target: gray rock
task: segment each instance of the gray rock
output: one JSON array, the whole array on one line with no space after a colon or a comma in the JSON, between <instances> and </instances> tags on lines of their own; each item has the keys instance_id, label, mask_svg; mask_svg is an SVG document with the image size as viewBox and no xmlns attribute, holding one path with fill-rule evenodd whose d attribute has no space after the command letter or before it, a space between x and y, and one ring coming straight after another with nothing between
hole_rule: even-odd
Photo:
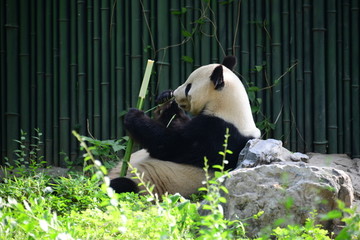
<instances>
[{"instance_id":1,"label":"gray rock","mask_svg":"<svg viewBox=\"0 0 360 240\"><path fill-rule=\"evenodd\" d=\"M239 155L239 159L237 167L244 168L254 167L259 165L270 164L275 162L296 161L296 162L301 161L308 162L306 161L310 158L306 155L301 153L292 153L288 150L283 147L281 141L273 139L262 140L260 139L254 139L248 141L246 145Z\"/></svg>"},{"instance_id":2,"label":"gray rock","mask_svg":"<svg viewBox=\"0 0 360 240\"><path fill-rule=\"evenodd\" d=\"M311 212L315 210L320 214L324 214L336 208L336 199L342 200L349 208L353 200L353 189L350 177L343 171L327 167L320 167L310 166L304 163L285 162L267 165L263 165L253 168L239 168L229 173L230 177L226 178L224 185L230 192L226 196L227 202L224 206L225 217L229 219L237 219L244 220L248 225L247 233L251 237L255 237L263 228L268 226L273 223L278 219L285 219L285 225L292 224L303 224L307 218L311 217ZM330 229L335 226L333 222L324 222L322 223L326 228ZM260 218L256 219L250 218L262 210L264 213Z\"/></svg>"}]
</instances>

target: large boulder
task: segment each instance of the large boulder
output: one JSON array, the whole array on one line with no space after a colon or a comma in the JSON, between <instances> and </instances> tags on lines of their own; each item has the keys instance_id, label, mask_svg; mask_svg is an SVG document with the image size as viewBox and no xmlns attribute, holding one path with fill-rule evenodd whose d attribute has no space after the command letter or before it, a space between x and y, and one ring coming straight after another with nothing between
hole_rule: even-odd
<instances>
[{"instance_id":1,"label":"large boulder","mask_svg":"<svg viewBox=\"0 0 360 240\"><path fill-rule=\"evenodd\" d=\"M256 236L263 228L268 226L277 220L286 218L285 225L290 224L303 224L307 218L311 217L311 213L315 210L320 214L324 214L336 208L336 200L340 198L349 208L353 200L353 190L350 177L343 171L332 168L324 167L317 167L309 166L303 163L277 163L279 164L263 165L254 168L238 169L230 173L230 177L225 180L225 187L230 191L227 195L227 202L224 206L225 217L229 219L245 219L249 227L247 230L250 236ZM256 219L250 218L261 211L265 212L260 218ZM324 223L324 226L329 229L333 227L331 222Z\"/></svg>"},{"instance_id":2,"label":"large boulder","mask_svg":"<svg viewBox=\"0 0 360 240\"><path fill-rule=\"evenodd\" d=\"M238 168L230 173L230 177L225 178L224 185L230 192L226 195L227 202L224 206L224 213L226 218L243 220L247 225L247 232L250 237L254 237L258 235L262 229L274 223L280 218L284 221L283 225L294 224L303 224L307 218L311 217L311 213L315 211L320 215L336 209L338 199L344 202L347 207L351 207L354 198L354 194L351 179L344 171L330 167L316 166L312 166L306 163L309 159L306 155L298 153L294 154L282 147L282 142L277 140L270 139L268 140L251 140L240 154L239 159ZM332 230L336 224L331 221L326 222L321 222L325 228ZM261 211L265 212L258 219L251 218Z\"/></svg>"}]
</instances>

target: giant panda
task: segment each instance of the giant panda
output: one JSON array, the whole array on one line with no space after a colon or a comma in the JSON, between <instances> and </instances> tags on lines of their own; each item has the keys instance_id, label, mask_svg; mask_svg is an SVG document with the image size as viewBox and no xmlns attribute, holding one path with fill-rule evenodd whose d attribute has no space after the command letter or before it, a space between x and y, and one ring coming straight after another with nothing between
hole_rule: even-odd
<instances>
[{"instance_id":1,"label":"giant panda","mask_svg":"<svg viewBox=\"0 0 360 240\"><path fill-rule=\"evenodd\" d=\"M160 99L174 99L161 108L156 118L152 119L145 115L143 111L131 108L125 117L124 125L130 136L144 148L132 154L130 164L140 172L144 174L143 180L154 185L154 193L161 195L168 193L172 194L179 193L185 197L197 192L205 178L204 165L204 156L208 159L209 166L222 164L223 158L218 151L223 151L224 137L227 127L229 131L228 147L234 154L227 154L228 164L224 165L226 169L235 169L239 153L249 139L259 138L261 134L254 121L251 110L249 99L242 83L232 70L236 63L236 58L228 55L221 64L211 64L200 67L191 73L186 81L173 92L167 91L160 95ZM110 171L109 176L111 180L110 185L117 193L126 192L137 192L142 189L138 186L138 182L129 171L125 177L119 177L120 165ZM190 120L183 111L184 110L193 116Z\"/></svg>"}]
</instances>

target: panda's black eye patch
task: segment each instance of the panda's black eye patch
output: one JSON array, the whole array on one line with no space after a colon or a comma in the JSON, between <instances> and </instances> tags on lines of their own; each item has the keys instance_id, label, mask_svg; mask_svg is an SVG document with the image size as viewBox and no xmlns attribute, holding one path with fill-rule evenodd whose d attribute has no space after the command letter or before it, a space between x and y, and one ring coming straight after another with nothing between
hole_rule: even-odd
<instances>
[{"instance_id":1,"label":"panda's black eye patch","mask_svg":"<svg viewBox=\"0 0 360 240\"><path fill-rule=\"evenodd\" d=\"M185 95L188 96L188 92L190 91L192 85L191 84L191 83L187 85L185 91Z\"/></svg>"}]
</instances>

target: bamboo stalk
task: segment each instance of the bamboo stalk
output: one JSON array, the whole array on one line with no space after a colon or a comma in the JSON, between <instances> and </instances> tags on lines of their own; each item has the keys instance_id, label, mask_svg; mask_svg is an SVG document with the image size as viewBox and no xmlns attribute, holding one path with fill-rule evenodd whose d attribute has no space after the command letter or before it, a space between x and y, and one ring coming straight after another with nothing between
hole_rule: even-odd
<instances>
[{"instance_id":1,"label":"bamboo stalk","mask_svg":"<svg viewBox=\"0 0 360 240\"><path fill-rule=\"evenodd\" d=\"M45 43L44 38L44 25L45 21L44 14L44 2L41 0L37 0L36 5L36 12L37 10L36 19L36 67L36 115L37 121L35 127L40 129L43 133L45 130L45 115L44 117L45 109L45 103L46 101L44 91L45 93L45 72L44 55L45 57L44 47ZM40 155L44 157L44 147L42 143L39 147L40 147ZM35 143L33 139L31 143Z\"/></svg>"},{"instance_id":2,"label":"bamboo stalk","mask_svg":"<svg viewBox=\"0 0 360 240\"><path fill-rule=\"evenodd\" d=\"M271 41L272 41L270 33L271 31L271 5L270 1L266 1L265 4L265 19L263 29L264 27L265 35L265 52L266 66L264 76L265 74L266 87L269 87L266 92L266 98L265 105L267 116L269 117L269 121L271 121L272 101L272 90L270 87L272 85L271 81L272 71L271 65L272 67L272 60ZM270 137L268 133L265 137Z\"/></svg>"},{"instance_id":3,"label":"bamboo stalk","mask_svg":"<svg viewBox=\"0 0 360 240\"><path fill-rule=\"evenodd\" d=\"M163 90L171 88L169 82L170 74L169 69L170 65L169 60L169 50L164 47L169 46L169 28L168 17L169 1L165 0L158 0L157 9L157 35L158 49L163 48L159 52L157 64L157 68L158 90ZM160 81L160 79L164 79L164 81Z\"/></svg>"},{"instance_id":4,"label":"bamboo stalk","mask_svg":"<svg viewBox=\"0 0 360 240\"><path fill-rule=\"evenodd\" d=\"M271 15L271 35L272 39L271 43L272 53L272 66L271 64L272 73L271 77L273 82L281 76L281 65L278 63L281 63L281 35L280 2L279 0L275 0L272 2ZM273 107L272 116L272 120L275 124L274 134L274 138L278 139L282 139L283 127L283 102L282 96L283 94L281 84L280 82L274 85L273 92L273 102L272 100Z\"/></svg>"},{"instance_id":5,"label":"bamboo stalk","mask_svg":"<svg viewBox=\"0 0 360 240\"><path fill-rule=\"evenodd\" d=\"M200 37L197 33L196 35L193 35L193 42L194 46L193 50L194 62L194 67L197 68L201 66L201 50ZM196 9L195 13L194 11L194 19L199 19L200 17L200 12L198 11L197 10L198 9L201 9L200 5L200 1L194 1L194 9Z\"/></svg>"},{"instance_id":6,"label":"bamboo stalk","mask_svg":"<svg viewBox=\"0 0 360 240\"><path fill-rule=\"evenodd\" d=\"M142 69L141 54L141 44L140 40L142 40L137 36L141 35L140 29L141 29L140 23L141 15L140 9L140 5L139 1L131 1L131 13L130 17L131 27L131 45L130 43L131 49L130 58L131 74L131 83L130 81L131 87L132 99L131 103L134 104L137 99L136 93L140 87L140 81L138 81L141 77L141 73L140 69Z\"/></svg>"},{"instance_id":7,"label":"bamboo stalk","mask_svg":"<svg viewBox=\"0 0 360 240\"><path fill-rule=\"evenodd\" d=\"M351 48L350 39L350 4L349 0L344 0L343 3L343 55L343 90L344 94L343 97L344 101L343 103L344 123L343 121L344 127L344 150L346 154L351 155L351 145L352 147L351 138L351 99L350 95L351 93L350 62L350 46Z\"/></svg>"},{"instance_id":8,"label":"bamboo stalk","mask_svg":"<svg viewBox=\"0 0 360 240\"><path fill-rule=\"evenodd\" d=\"M193 4L194 4L192 0L186 0L185 4L186 4L187 13L185 17L186 31L191 33L192 31L191 23L194 18L194 9ZM185 47L185 55L188 56L193 56L193 44L191 43L187 43ZM186 61L185 66L185 73L187 77L193 70L194 64L195 63L187 63Z\"/></svg>"},{"instance_id":9,"label":"bamboo stalk","mask_svg":"<svg viewBox=\"0 0 360 240\"><path fill-rule=\"evenodd\" d=\"M263 21L262 17L263 11L263 7L262 0L256 0L255 5L255 47L256 45L255 54L255 66L259 66L262 67L265 55L264 57L264 41L266 36L263 36L263 31L262 27ZM264 87L263 79L263 75L265 71L265 69L261 69L260 71L255 71L255 85L261 89ZM264 91L260 91L258 92L257 93L257 97L263 100L264 102L265 96ZM264 118L262 114L257 114L256 118L256 122L260 122L264 120ZM264 104L260 104L260 110L262 113L265 111Z\"/></svg>"},{"instance_id":10,"label":"bamboo stalk","mask_svg":"<svg viewBox=\"0 0 360 240\"><path fill-rule=\"evenodd\" d=\"M59 54L59 24L58 20L59 16L58 13L59 3L54 1L53 8L53 19L52 23L53 25L53 72L54 76L53 83L53 109L57 109L53 113L53 137L54 141L53 142L54 146L53 151L54 153L53 158L53 162L55 166L59 166L59 109Z\"/></svg>"},{"instance_id":11,"label":"bamboo stalk","mask_svg":"<svg viewBox=\"0 0 360 240\"><path fill-rule=\"evenodd\" d=\"M20 115L20 128L27 133L30 133L30 122L28 117L30 116L30 76L30 46L29 39L30 34L29 7L29 0L23 0L19 2L20 8L20 29L19 41L20 39L19 48L19 57L20 79ZM27 139L25 143L26 146L29 147L29 139ZM5 94L1 96L5 96Z\"/></svg>"},{"instance_id":12,"label":"bamboo stalk","mask_svg":"<svg viewBox=\"0 0 360 240\"><path fill-rule=\"evenodd\" d=\"M101 137L104 139L108 139L110 135L109 136L110 131L109 128L110 124L109 117L109 98L110 84L109 80L110 78L109 71L110 73L109 64L109 22L110 17L109 10L109 1L101 1L101 22L102 26L101 27L101 71L100 89L101 103Z\"/></svg>"},{"instance_id":13,"label":"bamboo stalk","mask_svg":"<svg viewBox=\"0 0 360 240\"><path fill-rule=\"evenodd\" d=\"M296 128L297 128L296 124L297 114L297 103L296 99L298 94L296 90L297 83L296 80L296 68L289 73L290 77L290 110L289 108L290 116L290 150L297 151L297 133ZM296 49L295 40L296 42L296 23L295 18L296 14L295 3L294 1L290 1L289 11L290 25L289 29L290 31L290 36L284 36L284 40L286 39L290 46L290 66L297 64ZM284 93L287 94L289 93Z\"/></svg>"},{"instance_id":14,"label":"bamboo stalk","mask_svg":"<svg viewBox=\"0 0 360 240\"><path fill-rule=\"evenodd\" d=\"M209 47L211 43L210 39L211 33L210 22L206 21L203 25L202 28L202 32L201 36L198 37L200 48L199 46L200 54L200 64L203 65L208 64L210 63L211 55L211 49L209 49ZM207 8L210 3L202 2L200 3L204 6L201 7L204 9L204 12L206 8L207 9L205 13L208 15L209 14L209 10Z\"/></svg>"},{"instance_id":15,"label":"bamboo stalk","mask_svg":"<svg viewBox=\"0 0 360 240\"><path fill-rule=\"evenodd\" d=\"M94 125L94 49L93 51L94 45L94 12L93 1L87 1L86 11L87 13L87 21L86 25L87 31L86 39L87 47L87 59L86 63L87 69L87 79L86 83L87 91L86 93L87 97L87 117L86 128L93 132L95 128Z\"/></svg>"},{"instance_id":16,"label":"bamboo stalk","mask_svg":"<svg viewBox=\"0 0 360 240\"><path fill-rule=\"evenodd\" d=\"M116 90L118 94L116 94L116 114L117 112L116 124L118 128L117 131L117 136L122 136L124 133L122 122L122 115L121 110L125 109L125 101L126 103L125 93L126 81L124 77L125 61L124 62L125 48L124 50L125 42L125 28L123 23L125 19L123 14L121 14L121 10L124 9L124 2L117 1L116 4L116 25L115 23L116 29L115 33L116 37L116 67L115 66L116 72Z\"/></svg>"},{"instance_id":17,"label":"bamboo stalk","mask_svg":"<svg viewBox=\"0 0 360 240\"><path fill-rule=\"evenodd\" d=\"M70 14L70 44L69 48L70 52L69 54L70 58L70 70L70 81L69 88L71 103L69 108L70 112L70 129L79 132L78 117L78 102L77 95L78 97L77 64L77 20L76 22L77 16L77 8L76 10L77 1L70 1L70 9L68 10ZM70 161L76 161L77 154L78 150L78 144L75 138L70 138Z\"/></svg>"},{"instance_id":18,"label":"bamboo stalk","mask_svg":"<svg viewBox=\"0 0 360 240\"><path fill-rule=\"evenodd\" d=\"M182 81L180 77L181 75L181 62L180 64L181 55L180 53L181 47L175 47L170 49L170 80L171 78L170 87L171 89L175 89L177 86L181 85ZM174 45L179 43L181 41L181 37L180 36L181 30L179 22L179 18L182 16L174 15L170 15L170 45ZM180 8L180 1L171 1L170 4L170 12L178 11L182 10Z\"/></svg>"},{"instance_id":19,"label":"bamboo stalk","mask_svg":"<svg viewBox=\"0 0 360 240\"><path fill-rule=\"evenodd\" d=\"M304 103L305 123L305 152L309 152L313 150L313 120L312 122L313 116L313 110L312 105L313 101L312 96L313 96L312 77L313 77L312 70L312 54L311 41L312 43L311 34L311 4L311 0L304 0L303 4L304 18L303 16L304 22L303 26L304 30L304 37L303 41L304 45L304 91L305 94L304 99Z\"/></svg>"},{"instance_id":20,"label":"bamboo stalk","mask_svg":"<svg viewBox=\"0 0 360 240\"><path fill-rule=\"evenodd\" d=\"M59 137L60 140L59 145L59 150L69 154L70 150L69 142L70 136L70 120L69 97L69 50L68 52L69 46L69 33L69 18L68 14L69 10L69 2L66 0L60 2L59 9L59 56L60 60L59 64L59 79L60 83L59 86L59 111L59 124L60 122ZM63 156L60 162L59 161L60 167L64 165Z\"/></svg>"},{"instance_id":21,"label":"bamboo stalk","mask_svg":"<svg viewBox=\"0 0 360 240\"><path fill-rule=\"evenodd\" d=\"M249 52L250 45L249 40L249 27L248 29L249 16L248 11L249 13L249 1L243 1L241 7L241 11L240 15L241 15L240 25L241 39L240 43L241 43L240 63L241 65L240 69L240 73L243 78L244 79L240 79L245 83L246 83L250 80L249 69L250 69Z\"/></svg>"},{"instance_id":22,"label":"bamboo stalk","mask_svg":"<svg viewBox=\"0 0 360 240\"><path fill-rule=\"evenodd\" d=\"M4 163L4 159L6 155L6 149L7 141L5 133L6 132L5 127L6 122L4 118L0 117L0 132L1 130L0 139L0 164ZM5 51L5 41L0 41L0 78L2 79L6 79L6 67L5 62L6 64ZM4 29L5 21L5 2L6 1L2 0L0 2L0 39L5 39L5 33ZM6 95L5 85L5 81L0 81L0 93L2 97L5 97ZM1 101L0 104L0 112L1 116L2 116L4 116L5 112L5 101Z\"/></svg>"},{"instance_id":23,"label":"bamboo stalk","mask_svg":"<svg viewBox=\"0 0 360 240\"><path fill-rule=\"evenodd\" d=\"M5 33L6 35L6 62L8 66L11 66L11 68L7 68L6 75L6 79L10 79L12 81L8 81L6 87L6 104L5 115L4 113L6 124L7 156L12 164L15 157L13 153L17 148L17 143L12 140L19 139L19 103L18 98L19 80L18 57L19 52L18 45L19 28L18 17L18 6L16 1L9 1L6 5Z\"/></svg>"},{"instance_id":24,"label":"bamboo stalk","mask_svg":"<svg viewBox=\"0 0 360 240\"><path fill-rule=\"evenodd\" d=\"M304 93L304 77L303 66L304 66L303 62L304 58L303 53L303 20L302 1L296 1L296 11L295 15L296 15L295 19L296 23L296 46L297 68L295 69L296 73L296 88L297 92L296 103L297 117L296 115L297 138L297 150L301 152L305 152L304 135L304 97L303 99Z\"/></svg>"},{"instance_id":25,"label":"bamboo stalk","mask_svg":"<svg viewBox=\"0 0 360 240\"><path fill-rule=\"evenodd\" d=\"M110 113L110 117L109 121L110 121L109 135L110 139L113 139L120 138L121 135L117 135L117 118L116 120L118 109L117 111L116 104L116 97L117 93L116 88L117 88L116 79L116 63L115 59L117 54L121 54L116 52L116 37L114 31L116 30L115 27L115 15L113 1L109 0L110 24L109 38L110 44L110 73L109 71L110 77L110 104L109 109Z\"/></svg>"},{"instance_id":26,"label":"bamboo stalk","mask_svg":"<svg viewBox=\"0 0 360 240\"><path fill-rule=\"evenodd\" d=\"M52 20L53 14L52 10L53 6L53 1L45 1L45 17L46 21L45 22L45 90L45 100L46 98L45 107L45 134L43 135L45 139L45 159L48 165L54 165L53 158L53 128L52 130L53 122L53 77L53 57L52 59L53 54L52 50L53 46L52 29Z\"/></svg>"},{"instance_id":27,"label":"bamboo stalk","mask_svg":"<svg viewBox=\"0 0 360 240\"><path fill-rule=\"evenodd\" d=\"M93 9L94 13L94 17L93 48L94 66L93 75L93 85L94 91L93 95L94 101L93 115L94 129L94 136L100 139L102 138L101 133L101 88L100 84L101 78L101 55L100 50L101 52L101 47L100 43L101 39L100 32L101 28L100 21L101 21L100 16L100 4L99 0L95 0L94 3L94 7Z\"/></svg>"},{"instance_id":28,"label":"bamboo stalk","mask_svg":"<svg viewBox=\"0 0 360 240\"><path fill-rule=\"evenodd\" d=\"M290 139L291 135L290 128L291 130L290 107L290 79L289 74L285 74L282 79L280 84L281 84L280 88L284 92L281 94L283 99L283 112L282 116L283 126L282 132L283 138L283 144L285 148L290 149ZM290 53L289 45L287 39L289 35L289 5L287 0L282 3L281 18L282 28L281 35L282 33L281 40L282 38L281 44L282 72L286 72L290 65L289 57Z\"/></svg>"},{"instance_id":29,"label":"bamboo stalk","mask_svg":"<svg viewBox=\"0 0 360 240\"><path fill-rule=\"evenodd\" d=\"M337 140L338 144L338 151L341 153L345 152L344 151L344 139L343 116L343 107L342 109L343 103L343 48L343 29L342 25L343 23L342 19L343 6L342 2L338 1L336 3L337 14L337 18L342 20L337 21L336 38L337 36L337 53L336 51L337 59L336 63L337 65L337 89L338 103L337 101L338 108L337 110L338 114L337 119L338 117L338 136Z\"/></svg>"},{"instance_id":30,"label":"bamboo stalk","mask_svg":"<svg viewBox=\"0 0 360 240\"><path fill-rule=\"evenodd\" d=\"M219 57L219 51L216 50L220 47L218 47L217 36L218 38L218 33L217 31L218 29L214 27L211 27L211 49L214 49L212 50L211 59L211 63L218 63L220 62ZM214 1L210 1L210 6L213 11L214 12L210 15L211 17L211 21L215 23L217 26L218 22L217 16L218 6L218 2ZM187 77L190 73L190 72L186 74ZM238 46L239 48L239 44L237 44ZM184 78L185 80L185 77Z\"/></svg>"},{"instance_id":31,"label":"bamboo stalk","mask_svg":"<svg viewBox=\"0 0 360 240\"><path fill-rule=\"evenodd\" d=\"M226 28L226 42L225 49L226 55L232 55L233 53L233 44L234 34L233 27L230 27ZM237 3L235 6L234 2L230 2L224 6L226 13L226 18L227 26L235 26L234 21L233 11L236 11L237 5ZM205 63L202 63L202 65L205 64ZM208 62L206 63L207 65L208 63ZM204 45L206 44L201 44Z\"/></svg>"},{"instance_id":32,"label":"bamboo stalk","mask_svg":"<svg viewBox=\"0 0 360 240\"><path fill-rule=\"evenodd\" d=\"M148 60L147 66L145 72L141 87L139 93L139 95L137 103L137 109L142 110L143 105L146 94L147 89L150 79L150 77L154 61L152 60ZM133 139L129 138L126 149L124 157L120 174L120 177L124 177L127 173L128 165L132 151L133 145Z\"/></svg>"},{"instance_id":33,"label":"bamboo stalk","mask_svg":"<svg viewBox=\"0 0 360 240\"><path fill-rule=\"evenodd\" d=\"M351 88L352 104L352 132L356 134L352 134L352 147L351 151L352 153L351 157L358 158L360 157L360 110L359 104L360 106L359 85L359 64L360 60L359 53L360 52L359 45L359 11L359 1L351 1L351 33L352 51L351 66L352 64L351 70L351 74L352 84Z\"/></svg>"},{"instance_id":34,"label":"bamboo stalk","mask_svg":"<svg viewBox=\"0 0 360 240\"><path fill-rule=\"evenodd\" d=\"M77 112L78 117L79 131L78 131L80 135L86 135L86 118L87 114L86 97L86 93L87 81L88 81L86 73L86 52L87 45L86 32L86 24L85 20L86 14L86 8L84 0L78 0L77 3L77 50L78 48L77 55L77 66L78 64L77 75L78 86L77 97L79 106L78 107L78 114Z\"/></svg>"},{"instance_id":35,"label":"bamboo stalk","mask_svg":"<svg viewBox=\"0 0 360 240\"><path fill-rule=\"evenodd\" d=\"M337 57L336 52L336 0L328 0L327 3L327 38L327 49L326 74L327 84L326 88L327 92L326 108L328 113L327 114L327 133L329 141L328 146L328 153L337 153L337 148L338 144L337 139L338 132L337 131L338 126L337 125L337 84L336 79L337 75L336 68L336 61Z\"/></svg>"},{"instance_id":36,"label":"bamboo stalk","mask_svg":"<svg viewBox=\"0 0 360 240\"><path fill-rule=\"evenodd\" d=\"M248 81L252 84L256 84L256 71L252 70L255 68L256 62L256 44L253 43L256 43L256 25L255 20L256 16L255 7L255 1L249 1L249 17L247 25L249 30L249 40L250 44L249 49L249 66L248 70L250 79L249 77ZM257 98L257 93L255 93L255 94ZM234 26L237 23L235 22ZM238 3L241 4L241 2Z\"/></svg>"}]
</instances>

